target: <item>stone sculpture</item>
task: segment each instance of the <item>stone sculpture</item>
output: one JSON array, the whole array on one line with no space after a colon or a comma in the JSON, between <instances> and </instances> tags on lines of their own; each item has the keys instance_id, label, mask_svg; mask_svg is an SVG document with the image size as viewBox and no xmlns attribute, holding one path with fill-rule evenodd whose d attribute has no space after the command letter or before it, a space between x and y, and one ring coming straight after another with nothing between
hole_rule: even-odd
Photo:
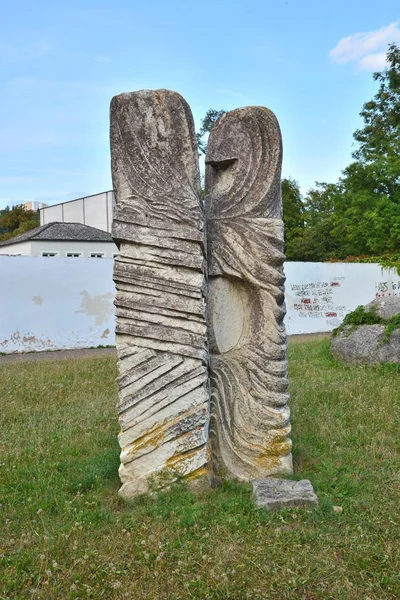
<instances>
[{"instance_id":1,"label":"stone sculpture","mask_svg":"<svg viewBox=\"0 0 400 600\"><path fill-rule=\"evenodd\" d=\"M189 106L179 94L165 90L152 91L144 90L113 97L110 111L110 126L112 173L116 204L113 225L113 237L119 247L119 255L114 262L114 279L116 287L116 343L120 376L117 380L120 400L118 408L121 430L119 441L122 449L119 475L123 484L120 493L125 498L148 491L152 484L159 485L178 475L196 479L207 474L209 455L208 445L209 397L207 389L207 343L204 293L205 287L204 226L196 141L192 116Z\"/></svg>"},{"instance_id":2,"label":"stone sculpture","mask_svg":"<svg viewBox=\"0 0 400 600\"><path fill-rule=\"evenodd\" d=\"M209 278L208 300L210 349L211 411L210 432L214 473L247 481L273 474L291 473L292 469L287 376L284 290L283 255L284 244L280 179L281 175L282 147L279 125L273 113L263 107L248 107L227 112L215 124L210 135L206 158L206 208Z\"/></svg>"},{"instance_id":3,"label":"stone sculpture","mask_svg":"<svg viewBox=\"0 0 400 600\"><path fill-rule=\"evenodd\" d=\"M111 102L111 142L112 172L116 203L112 234L120 250L114 268L119 394L122 496L129 497L148 491L153 484L162 485L180 474L193 482L220 476L248 481L274 474L287 474L292 470L287 378L283 260L283 231L280 183L282 148L280 132L276 117L267 108L249 107L228 112L216 122L210 137L206 159L206 228L201 197L196 141L190 108L180 95L166 90L148 91L117 95ZM209 275L206 284L206 250Z\"/></svg>"}]
</instances>

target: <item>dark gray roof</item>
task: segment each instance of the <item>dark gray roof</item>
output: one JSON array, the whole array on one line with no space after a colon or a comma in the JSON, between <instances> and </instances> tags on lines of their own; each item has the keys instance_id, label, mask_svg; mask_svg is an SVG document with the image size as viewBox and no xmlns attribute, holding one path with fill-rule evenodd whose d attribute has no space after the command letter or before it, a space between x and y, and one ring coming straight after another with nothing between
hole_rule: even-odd
<instances>
[{"instance_id":1,"label":"dark gray roof","mask_svg":"<svg viewBox=\"0 0 400 600\"><path fill-rule=\"evenodd\" d=\"M111 242L113 241L110 233L90 226L79 223L51 222L28 231L20 235L2 242L0 242L0 247L27 241L82 241L105 242Z\"/></svg>"}]
</instances>

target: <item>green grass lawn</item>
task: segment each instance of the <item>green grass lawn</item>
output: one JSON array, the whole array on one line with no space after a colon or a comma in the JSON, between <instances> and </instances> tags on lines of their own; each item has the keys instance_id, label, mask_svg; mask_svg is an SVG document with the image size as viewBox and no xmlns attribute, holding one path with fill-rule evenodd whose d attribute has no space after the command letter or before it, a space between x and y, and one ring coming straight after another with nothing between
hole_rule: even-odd
<instances>
[{"instance_id":1,"label":"green grass lawn","mask_svg":"<svg viewBox=\"0 0 400 600\"><path fill-rule=\"evenodd\" d=\"M396 365L375 368L347 367L335 364L330 357L327 339L290 343L289 354L295 478L310 478L321 502L318 510L295 509L272 513L254 509L247 486L226 484L197 498L179 484L157 498L140 498L129 507L117 498L119 457L114 358L108 357L74 360L0 365L0 598L70 599L74 598L185 599L343 599L358 600L400 598L400 376Z\"/></svg>"}]
</instances>

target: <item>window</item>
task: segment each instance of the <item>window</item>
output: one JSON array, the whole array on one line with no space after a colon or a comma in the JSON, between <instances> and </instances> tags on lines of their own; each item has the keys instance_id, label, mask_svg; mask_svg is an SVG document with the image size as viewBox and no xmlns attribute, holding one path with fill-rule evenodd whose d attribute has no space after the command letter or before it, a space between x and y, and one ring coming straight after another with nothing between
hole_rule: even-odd
<instances>
[{"instance_id":1,"label":"window","mask_svg":"<svg viewBox=\"0 0 400 600\"><path fill-rule=\"evenodd\" d=\"M66 257L71 257L75 258L78 257L82 257L83 253L81 252L67 252L65 253Z\"/></svg>"},{"instance_id":2,"label":"window","mask_svg":"<svg viewBox=\"0 0 400 600\"><path fill-rule=\"evenodd\" d=\"M103 258L105 255L105 253L103 252L93 252L88 255L92 258Z\"/></svg>"},{"instance_id":3,"label":"window","mask_svg":"<svg viewBox=\"0 0 400 600\"><path fill-rule=\"evenodd\" d=\"M59 256L59 252L57 251L42 251L41 256L44 257L57 257Z\"/></svg>"}]
</instances>

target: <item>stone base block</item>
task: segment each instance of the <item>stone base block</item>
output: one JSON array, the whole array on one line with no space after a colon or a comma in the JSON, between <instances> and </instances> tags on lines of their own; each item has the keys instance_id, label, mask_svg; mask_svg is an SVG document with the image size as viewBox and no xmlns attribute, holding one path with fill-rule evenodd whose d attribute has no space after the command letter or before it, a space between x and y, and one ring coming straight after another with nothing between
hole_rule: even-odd
<instances>
[{"instance_id":1,"label":"stone base block","mask_svg":"<svg viewBox=\"0 0 400 600\"><path fill-rule=\"evenodd\" d=\"M307 506L314 507L318 507L318 500L311 483L309 480L294 481L275 478L265 478L252 481L253 491L253 498L257 507L263 508L270 510L279 508L300 507Z\"/></svg>"}]
</instances>

